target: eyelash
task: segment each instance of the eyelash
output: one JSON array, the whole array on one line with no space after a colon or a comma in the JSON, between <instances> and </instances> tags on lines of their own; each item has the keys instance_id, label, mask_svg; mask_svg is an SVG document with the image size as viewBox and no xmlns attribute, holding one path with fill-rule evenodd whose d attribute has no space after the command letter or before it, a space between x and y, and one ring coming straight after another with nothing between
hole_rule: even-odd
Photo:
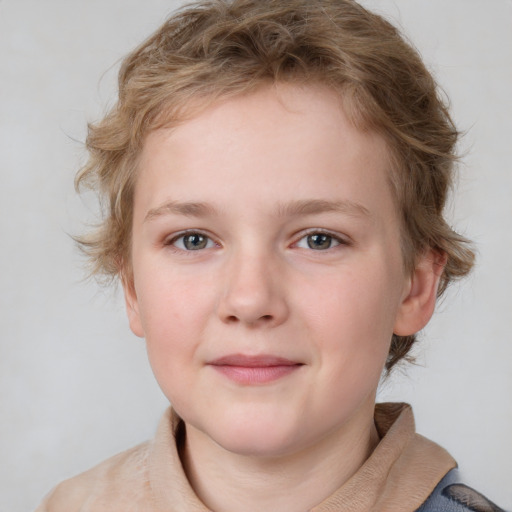
<instances>
[{"instance_id":1,"label":"eyelash","mask_svg":"<svg viewBox=\"0 0 512 512\"><path fill-rule=\"evenodd\" d=\"M346 238L339 235L326 230L312 228L301 235L293 245L298 246L299 241L305 240L307 241L308 237L315 235L322 235L328 237L332 242L336 242L336 245L329 247L325 249L314 249L308 244L308 249L312 251L319 252L326 252L330 250L334 249L340 246L350 246L351 242Z\"/></svg>"},{"instance_id":2,"label":"eyelash","mask_svg":"<svg viewBox=\"0 0 512 512\"><path fill-rule=\"evenodd\" d=\"M164 241L164 246L168 247L178 252L183 253L200 251L204 249L208 249L213 247L207 247L196 249L191 249L181 248L176 246L176 242L181 239L186 239L184 238L188 236L195 235L201 237L207 240L206 244L212 243L218 246L218 245L211 236L199 230L186 230L188 231L181 232L169 238Z\"/></svg>"},{"instance_id":3,"label":"eyelash","mask_svg":"<svg viewBox=\"0 0 512 512\"><path fill-rule=\"evenodd\" d=\"M181 253L189 253L212 248L212 246L208 247L209 244L213 244L218 247L219 245L211 236L199 230L188 230L177 234L170 238L164 241L164 246L169 247L172 249ZM345 238L326 230L312 228L301 235L292 245L292 247L299 247L298 243L305 239L308 247L302 247L302 248L317 252L325 252L340 246L350 246L351 242ZM191 235L195 235L206 239L206 246L196 249L188 249L185 247L177 247L176 244L177 241ZM334 246L331 245L325 249L315 249L311 247L307 241L308 237L315 235L323 235L329 239L330 243L335 242Z\"/></svg>"}]
</instances>

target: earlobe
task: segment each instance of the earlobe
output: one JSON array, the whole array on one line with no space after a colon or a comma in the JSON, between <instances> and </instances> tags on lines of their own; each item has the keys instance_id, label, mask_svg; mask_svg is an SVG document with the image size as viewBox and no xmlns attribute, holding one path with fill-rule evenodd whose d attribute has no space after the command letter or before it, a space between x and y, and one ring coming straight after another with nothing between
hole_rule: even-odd
<instances>
[{"instance_id":1,"label":"earlobe","mask_svg":"<svg viewBox=\"0 0 512 512\"><path fill-rule=\"evenodd\" d=\"M124 293L126 311L129 322L130 328L135 335L142 338L145 334L142 327L137 296L134 284L133 277L130 278L123 274L121 279Z\"/></svg>"},{"instance_id":2,"label":"earlobe","mask_svg":"<svg viewBox=\"0 0 512 512\"><path fill-rule=\"evenodd\" d=\"M401 336L408 336L416 333L422 329L429 321L434 311L440 279L446 264L447 259L447 255L429 248L420 258L410 278L409 285L401 304L396 319L394 329L394 334Z\"/></svg>"}]
</instances>

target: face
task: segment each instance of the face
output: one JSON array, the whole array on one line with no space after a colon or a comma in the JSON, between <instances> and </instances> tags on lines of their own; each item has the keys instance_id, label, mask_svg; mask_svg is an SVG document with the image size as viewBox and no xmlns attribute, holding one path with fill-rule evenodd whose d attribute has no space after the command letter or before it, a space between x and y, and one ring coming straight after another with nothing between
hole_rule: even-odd
<instances>
[{"instance_id":1,"label":"face","mask_svg":"<svg viewBox=\"0 0 512 512\"><path fill-rule=\"evenodd\" d=\"M375 394L393 332L400 324L412 286L410 277L404 274L400 248L400 229L388 179L388 155L384 141L375 133L359 131L346 118L334 93L326 89L280 85L219 103L173 129L160 129L149 134L142 153L135 192L132 246L133 285L124 286L131 329L146 340L150 363L163 391L190 429L232 452L257 455L289 454L341 434L348 428L371 422Z\"/></svg>"}]
</instances>

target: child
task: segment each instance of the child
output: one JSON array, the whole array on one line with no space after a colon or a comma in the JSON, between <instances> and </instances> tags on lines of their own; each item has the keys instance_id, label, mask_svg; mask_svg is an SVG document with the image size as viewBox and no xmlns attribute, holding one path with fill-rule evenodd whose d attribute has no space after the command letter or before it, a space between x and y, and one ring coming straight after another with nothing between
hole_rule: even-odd
<instances>
[{"instance_id":1,"label":"child","mask_svg":"<svg viewBox=\"0 0 512 512\"><path fill-rule=\"evenodd\" d=\"M374 404L380 376L408 356L417 332L429 322L437 298L451 281L469 273L474 259L465 239L454 232L443 219L443 208L452 179L457 133L432 79L416 53L387 22L350 0L225 0L199 3L174 16L124 61L119 78L119 102L103 121L91 127L87 143L91 158L76 182L90 185L109 201L108 214L99 229L80 240L91 259L94 272L122 280L131 330L146 340L149 358L158 383L173 406L163 417L154 440L123 453L58 486L37 510L53 511L329 511L500 510L495 505L459 482L455 462L445 450L415 433L412 412L406 404Z\"/></svg>"}]
</instances>

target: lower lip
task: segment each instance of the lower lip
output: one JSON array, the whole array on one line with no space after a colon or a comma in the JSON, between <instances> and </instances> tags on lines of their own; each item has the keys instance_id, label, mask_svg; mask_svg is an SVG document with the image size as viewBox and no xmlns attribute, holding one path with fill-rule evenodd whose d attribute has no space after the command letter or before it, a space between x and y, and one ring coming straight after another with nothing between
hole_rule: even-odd
<instances>
[{"instance_id":1,"label":"lower lip","mask_svg":"<svg viewBox=\"0 0 512 512\"><path fill-rule=\"evenodd\" d=\"M221 365L211 365L215 370L236 383L244 385L254 385L271 383L287 376L298 370L303 365L287 365L265 366L249 367L243 366Z\"/></svg>"}]
</instances>

